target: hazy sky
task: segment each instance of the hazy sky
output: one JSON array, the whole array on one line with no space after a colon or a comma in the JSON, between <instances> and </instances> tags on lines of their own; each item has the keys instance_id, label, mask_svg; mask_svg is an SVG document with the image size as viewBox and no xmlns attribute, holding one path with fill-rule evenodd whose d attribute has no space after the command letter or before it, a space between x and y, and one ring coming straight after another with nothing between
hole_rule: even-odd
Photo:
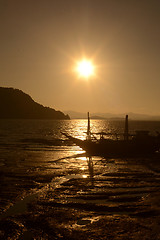
<instances>
[{"instance_id":1,"label":"hazy sky","mask_svg":"<svg viewBox=\"0 0 160 240\"><path fill-rule=\"evenodd\" d=\"M97 112L115 112L119 113L130 112L156 114L160 114L160 0L0 0L0 86L18 88L31 95L34 100L46 106L50 106L58 110L69 110ZM87 81L79 78L72 70L76 62L84 56L92 60L96 66L96 76Z\"/></svg>"}]
</instances>

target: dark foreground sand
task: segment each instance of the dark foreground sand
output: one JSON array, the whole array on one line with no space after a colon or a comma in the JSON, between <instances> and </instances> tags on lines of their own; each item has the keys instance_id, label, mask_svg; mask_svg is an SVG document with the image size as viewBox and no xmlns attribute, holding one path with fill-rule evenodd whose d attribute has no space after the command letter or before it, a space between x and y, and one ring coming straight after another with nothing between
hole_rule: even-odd
<instances>
[{"instance_id":1,"label":"dark foreground sand","mask_svg":"<svg viewBox=\"0 0 160 240\"><path fill-rule=\"evenodd\" d=\"M160 188L159 159L157 159L154 165L151 160L146 161L148 171L137 170L144 165L139 160L135 160L134 164L127 159L127 165L117 160L114 164L118 166L117 171L111 172L104 170L94 167L94 176L87 177L73 174L70 178L66 179L61 176L56 178L60 180L56 186L51 182L36 193L30 195L22 201L18 201L13 207L1 215L0 220L0 239L24 239L29 240L34 239L38 240L57 239L112 239L116 240L120 239L149 240L160 239Z\"/></svg>"}]
</instances>

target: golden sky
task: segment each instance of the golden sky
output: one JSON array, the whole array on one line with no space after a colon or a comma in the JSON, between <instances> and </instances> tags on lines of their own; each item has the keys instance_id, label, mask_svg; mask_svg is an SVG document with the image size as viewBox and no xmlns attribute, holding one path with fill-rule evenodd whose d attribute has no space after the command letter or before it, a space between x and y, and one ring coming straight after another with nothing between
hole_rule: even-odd
<instances>
[{"instance_id":1,"label":"golden sky","mask_svg":"<svg viewBox=\"0 0 160 240\"><path fill-rule=\"evenodd\" d=\"M1 78L0 86L17 88L31 95L34 100L46 106L52 107L58 110L68 110L98 112L108 112L119 113L130 112L156 114L160 114L160 49L159 45L160 41L160 0L68 0L1 0L0 15L0 30L1 34L0 41L0 74ZM78 61L85 58L93 62L95 74L86 80L79 76L73 69Z\"/></svg>"}]
</instances>

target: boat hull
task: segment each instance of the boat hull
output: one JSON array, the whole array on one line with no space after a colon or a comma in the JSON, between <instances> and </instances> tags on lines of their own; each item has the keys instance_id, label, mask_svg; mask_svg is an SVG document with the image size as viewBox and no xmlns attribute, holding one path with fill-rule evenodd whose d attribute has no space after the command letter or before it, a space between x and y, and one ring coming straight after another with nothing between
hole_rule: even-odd
<instances>
[{"instance_id":1,"label":"boat hull","mask_svg":"<svg viewBox=\"0 0 160 240\"><path fill-rule=\"evenodd\" d=\"M156 143L155 139L148 139L145 141L139 141L134 139L132 140L118 140L106 139L97 141L87 140L81 140L65 134L71 141L86 151L86 153L92 156L114 156L118 157L125 156L130 157L146 155L154 154L155 152L159 150L159 145L160 144Z\"/></svg>"}]
</instances>

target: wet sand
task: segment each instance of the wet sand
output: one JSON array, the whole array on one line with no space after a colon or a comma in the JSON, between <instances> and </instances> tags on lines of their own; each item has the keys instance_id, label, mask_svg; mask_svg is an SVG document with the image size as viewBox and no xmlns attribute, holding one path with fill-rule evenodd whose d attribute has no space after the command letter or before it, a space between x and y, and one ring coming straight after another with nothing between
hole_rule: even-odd
<instances>
[{"instance_id":1,"label":"wet sand","mask_svg":"<svg viewBox=\"0 0 160 240\"><path fill-rule=\"evenodd\" d=\"M11 180L6 186L4 181L1 189L3 194L9 190L9 188L17 186L16 177L22 176L23 183L12 197L13 198L12 205L8 210L3 211L0 217L0 238L3 239L60 239L122 239L160 239L160 232L159 228L160 220L160 158L158 156L153 159L149 158L145 159L105 159L88 163L88 170L77 170L76 168L54 171L49 174L36 174L31 172L25 175L21 173L10 173ZM25 188L22 199L18 197L22 188ZM6 174L4 179L8 177Z\"/></svg>"}]
</instances>

